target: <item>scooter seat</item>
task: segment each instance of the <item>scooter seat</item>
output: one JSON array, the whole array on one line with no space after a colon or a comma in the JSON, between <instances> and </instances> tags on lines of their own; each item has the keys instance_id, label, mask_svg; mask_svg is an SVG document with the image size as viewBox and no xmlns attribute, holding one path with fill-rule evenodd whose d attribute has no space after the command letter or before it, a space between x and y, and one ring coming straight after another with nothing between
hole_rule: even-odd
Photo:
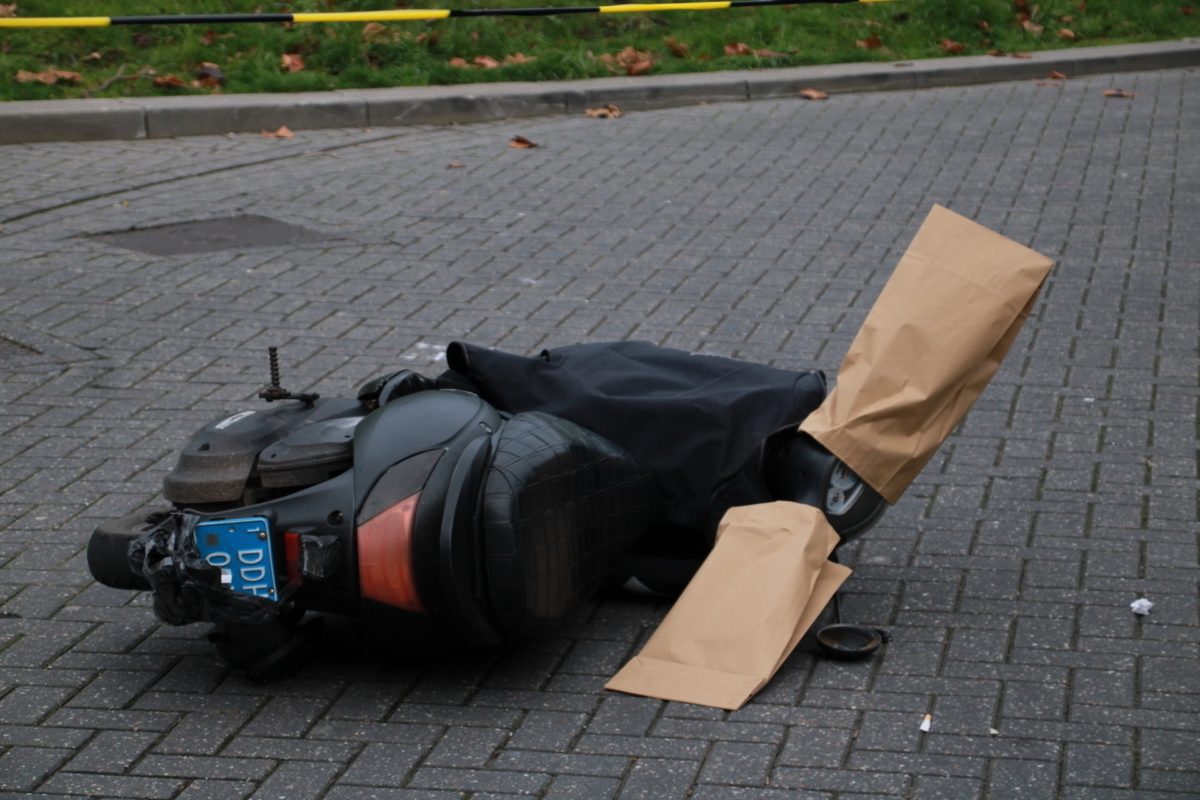
<instances>
[{"instance_id":1,"label":"scooter seat","mask_svg":"<svg viewBox=\"0 0 1200 800\"><path fill-rule=\"evenodd\" d=\"M573 614L627 556L657 515L660 501L651 476L620 448L599 435L563 419L543 413L517 413L499 431L484 486L482 502L482 534L486 591L495 621L507 634L530 635L543 631Z\"/></svg>"}]
</instances>

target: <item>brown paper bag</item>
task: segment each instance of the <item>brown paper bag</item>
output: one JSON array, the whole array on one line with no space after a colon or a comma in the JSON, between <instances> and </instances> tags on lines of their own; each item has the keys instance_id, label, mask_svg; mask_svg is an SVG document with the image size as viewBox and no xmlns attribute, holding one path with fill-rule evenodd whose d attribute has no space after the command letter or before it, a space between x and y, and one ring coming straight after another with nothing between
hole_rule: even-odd
<instances>
[{"instance_id":1,"label":"brown paper bag","mask_svg":"<svg viewBox=\"0 0 1200 800\"><path fill-rule=\"evenodd\" d=\"M851 571L826 560L839 539L820 510L809 506L781 501L730 509L720 523L714 549L645 647L606 684L606 688L628 693L737 710L772 677Z\"/></svg>"},{"instance_id":2,"label":"brown paper bag","mask_svg":"<svg viewBox=\"0 0 1200 800\"><path fill-rule=\"evenodd\" d=\"M1054 261L937 205L917 233L854 339L839 371L835 389L801 427L854 470L889 502L895 503L985 388L1018 334Z\"/></svg>"}]
</instances>

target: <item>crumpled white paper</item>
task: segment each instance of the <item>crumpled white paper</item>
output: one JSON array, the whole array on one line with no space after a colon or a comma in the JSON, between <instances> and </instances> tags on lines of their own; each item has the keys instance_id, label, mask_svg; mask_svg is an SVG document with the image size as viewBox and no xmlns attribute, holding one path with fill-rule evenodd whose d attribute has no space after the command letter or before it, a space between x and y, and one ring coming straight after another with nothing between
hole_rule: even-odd
<instances>
[{"instance_id":1,"label":"crumpled white paper","mask_svg":"<svg viewBox=\"0 0 1200 800\"><path fill-rule=\"evenodd\" d=\"M1148 615L1155 604L1146 598L1139 598L1129 604L1131 609L1135 615L1143 616Z\"/></svg>"}]
</instances>

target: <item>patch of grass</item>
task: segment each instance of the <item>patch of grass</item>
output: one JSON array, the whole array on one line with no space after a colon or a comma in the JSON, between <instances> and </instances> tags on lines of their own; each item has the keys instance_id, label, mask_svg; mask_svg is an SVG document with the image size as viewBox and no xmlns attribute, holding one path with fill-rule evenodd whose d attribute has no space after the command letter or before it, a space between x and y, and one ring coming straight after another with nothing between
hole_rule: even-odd
<instances>
[{"instance_id":1,"label":"patch of grass","mask_svg":"<svg viewBox=\"0 0 1200 800\"><path fill-rule=\"evenodd\" d=\"M614 75L599 56L631 47L649 54L651 74L937 57L1158 40L1200 35L1200 14L1192 9L1196 0L1012 0L903 0L884 4L777 7L702 12L546 17L466 18L367 26L355 23L308 25L269 24L158 26L73 29L8 29L0 31L0 100L228 92L280 92L511 80L554 80ZM377 10L406 4L389 0L15 0L20 17ZM578 0L410 0L413 7L508 7L539 4L576 5ZM18 72L41 73L54 69L80 74L79 81L63 80L53 85L17 81ZM453 66L450 60L489 57L501 62L518 53L533 60L490 68ZM218 65L224 81L220 88L192 84L204 62ZM282 54L299 54L305 69L289 73L280 66ZM740 43L761 55L728 55L725 46Z\"/></svg>"}]
</instances>

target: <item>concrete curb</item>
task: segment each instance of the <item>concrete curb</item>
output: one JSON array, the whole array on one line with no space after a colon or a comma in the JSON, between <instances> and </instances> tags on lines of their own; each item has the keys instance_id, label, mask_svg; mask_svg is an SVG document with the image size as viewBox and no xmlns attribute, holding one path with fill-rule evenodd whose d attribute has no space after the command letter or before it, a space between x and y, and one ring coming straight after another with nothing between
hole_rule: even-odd
<instances>
[{"instance_id":1,"label":"concrete curb","mask_svg":"<svg viewBox=\"0 0 1200 800\"><path fill-rule=\"evenodd\" d=\"M792 96L807 86L829 92L905 90L1040 78L1055 70L1071 77L1097 74L1200 66L1200 38L1175 41L1034 52L1029 59L976 56L887 63L858 63L807 67L537 83L496 83L285 94L255 94L106 100L23 101L0 103L0 144L115 139L161 138L273 130L284 124L294 130L460 123L578 112L610 101L632 110L737 100L751 100Z\"/></svg>"}]
</instances>

